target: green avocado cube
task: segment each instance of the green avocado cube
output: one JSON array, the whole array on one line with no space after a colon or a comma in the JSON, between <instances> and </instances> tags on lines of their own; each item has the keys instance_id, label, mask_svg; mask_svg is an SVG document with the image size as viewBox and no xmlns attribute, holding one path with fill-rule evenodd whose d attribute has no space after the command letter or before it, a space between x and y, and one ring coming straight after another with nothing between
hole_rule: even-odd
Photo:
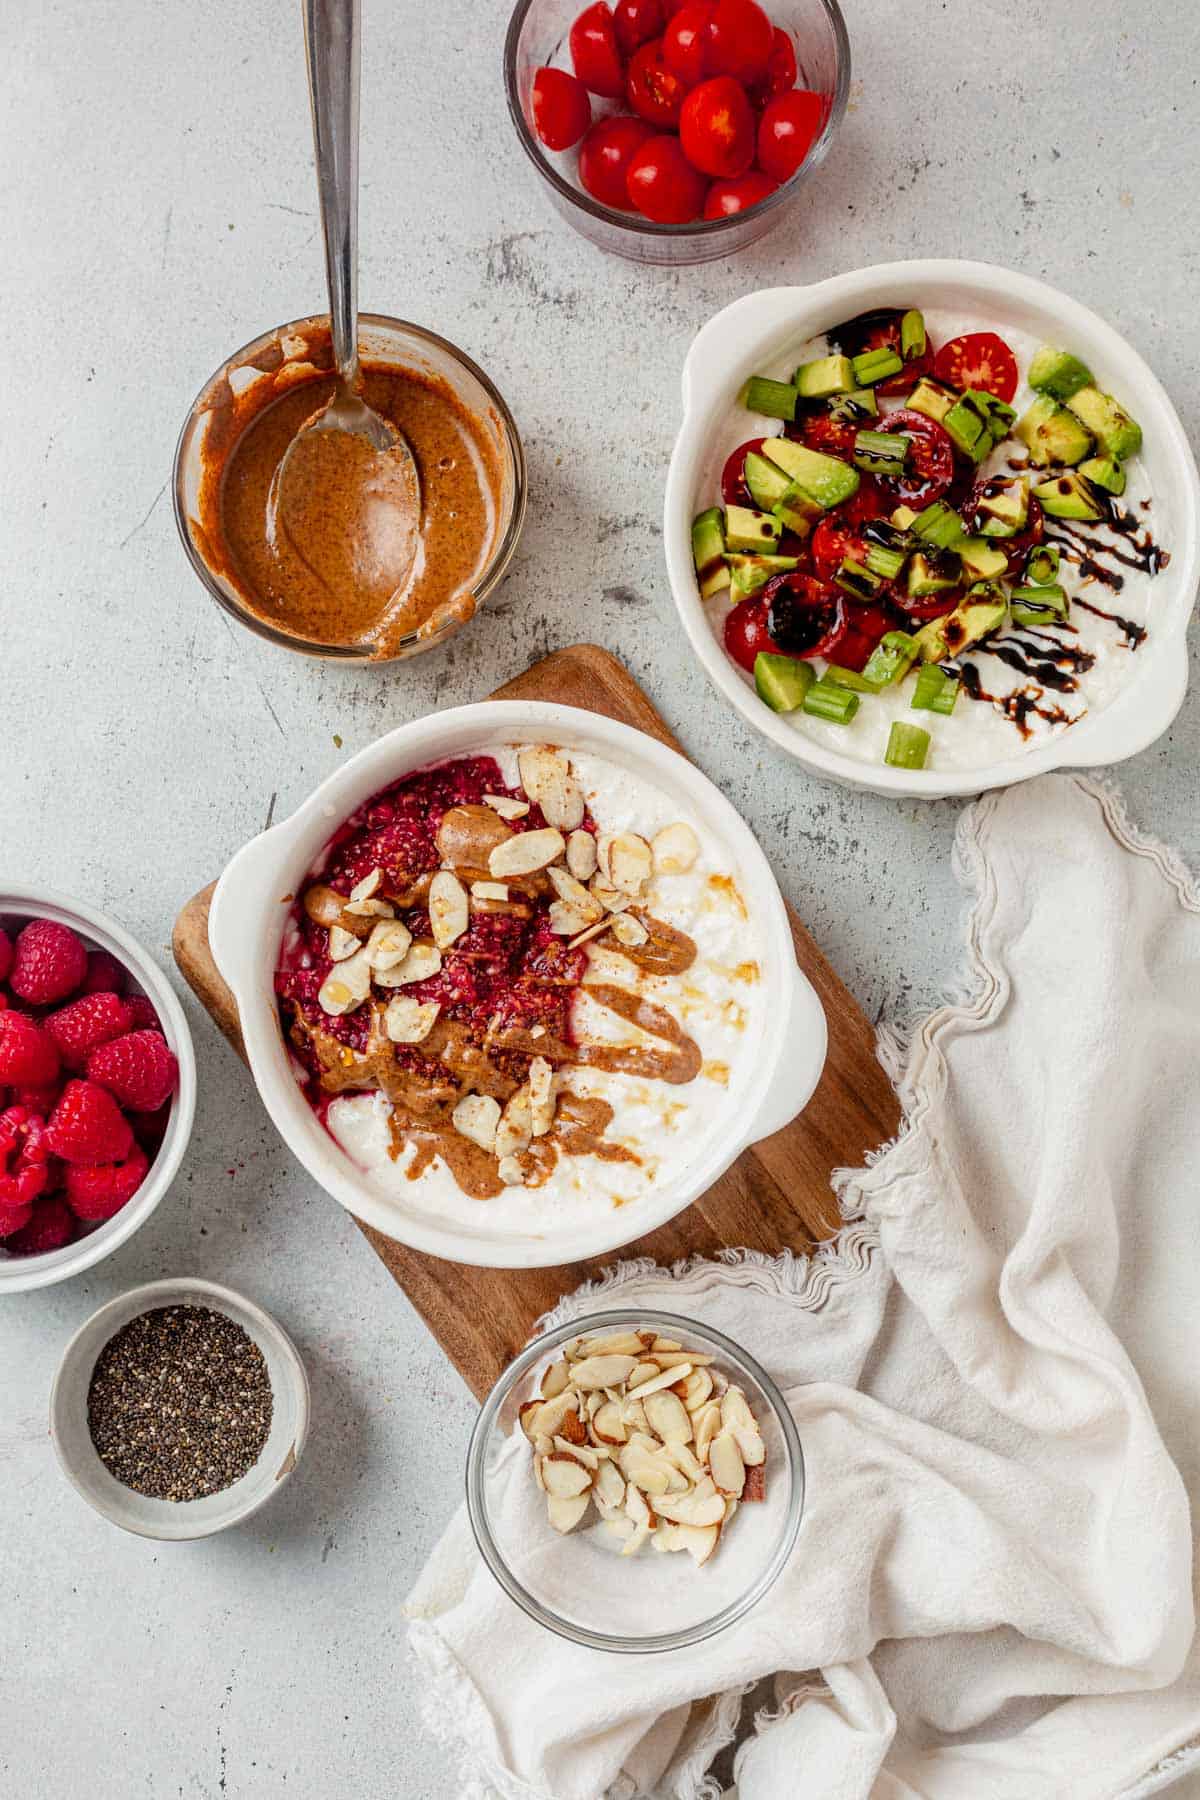
<instances>
[{"instance_id":1,"label":"green avocado cube","mask_svg":"<svg viewBox=\"0 0 1200 1800\"><path fill-rule=\"evenodd\" d=\"M969 394L963 394L942 418L942 425L956 447L973 462L978 464L987 456L993 447L988 414Z\"/></svg>"},{"instance_id":2,"label":"green avocado cube","mask_svg":"<svg viewBox=\"0 0 1200 1800\"><path fill-rule=\"evenodd\" d=\"M986 535L1003 537L1014 536L1025 527L1028 517L1028 484L1023 478L985 483L977 511L986 516L979 529Z\"/></svg>"},{"instance_id":3,"label":"green avocado cube","mask_svg":"<svg viewBox=\"0 0 1200 1800\"><path fill-rule=\"evenodd\" d=\"M776 575L794 571L798 565L798 558L773 555L735 554L725 557L731 576L730 603L736 603L757 593Z\"/></svg>"},{"instance_id":4,"label":"green avocado cube","mask_svg":"<svg viewBox=\"0 0 1200 1800\"><path fill-rule=\"evenodd\" d=\"M1046 394L1034 402L1015 426L1015 435L1027 446L1031 461L1038 466L1058 465L1073 466L1089 455L1093 447L1092 436L1074 413Z\"/></svg>"},{"instance_id":5,"label":"green avocado cube","mask_svg":"<svg viewBox=\"0 0 1200 1800\"><path fill-rule=\"evenodd\" d=\"M1086 386L1073 394L1067 404L1070 410L1095 437L1102 453L1120 463L1141 449L1142 435L1140 426L1110 395L1102 393L1093 386Z\"/></svg>"},{"instance_id":6,"label":"green avocado cube","mask_svg":"<svg viewBox=\"0 0 1200 1800\"><path fill-rule=\"evenodd\" d=\"M826 398L851 391L855 386L851 359L843 355L832 355L799 365L793 377L793 383L800 396L807 399Z\"/></svg>"},{"instance_id":7,"label":"green avocado cube","mask_svg":"<svg viewBox=\"0 0 1200 1800\"><path fill-rule=\"evenodd\" d=\"M1079 389L1093 384L1092 373L1083 362L1071 354L1048 345L1043 345L1036 352L1030 364L1028 378L1030 387L1059 401L1069 400Z\"/></svg>"},{"instance_id":8,"label":"green avocado cube","mask_svg":"<svg viewBox=\"0 0 1200 1800\"><path fill-rule=\"evenodd\" d=\"M1106 516L1102 494L1076 471L1071 470L1036 485L1034 493L1048 516L1079 522L1099 522Z\"/></svg>"},{"instance_id":9,"label":"green avocado cube","mask_svg":"<svg viewBox=\"0 0 1200 1800\"><path fill-rule=\"evenodd\" d=\"M1007 615L1007 601L1002 591L990 583L981 583L971 590L953 611L929 622L916 634L922 662L941 662L978 642L1002 626Z\"/></svg>"},{"instance_id":10,"label":"green avocado cube","mask_svg":"<svg viewBox=\"0 0 1200 1800\"><path fill-rule=\"evenodd\" d=\"M746 454L743 466L743 478L756 507L764 511L772 511L783 497L789 485L789 480L782 470L758 453L751 451Z\"/></svg>"},{"instance_id":11,"label":"green avocado cube","mask_svg":"<svg viewBox=\"0 0 1200 1800\"><path fill-rule=\"evenodd\" d=\"M841 460L782 437L767 439L763 445L763 454L783 469L809 499L826 510L841 504L856 492L860 484L859 471Z\"/></svg>"},{"instance_id":12,"label":"green avocado cube","mask_svg":"<svg viewBox=\"0 0 1200 1800\"><path fill-rule=\"evenodd\" d=\"M778 654L761 652L755 657L754 670L755 687L759 696L770 709L776 712L789 712L798 710L815 679L815 672L808 662Z\"/></svg>"},{"instance_id":13,"label":"green avocado cube","mask_svg":"<svg viewBox=\"0 0 1200 1800\"><path fill-rule=\"evenodd\" d=\"M957 401L958 397L954 391L930 378L924 376L919 379L906 403L907 407L937 422L941 423Z\"/></svg>"},{"instance_id":14,"label":"green avocado cube","mask_svg":"<svg viewBox=\"0 0 1200 1800\"><path fill-rule=\"evenodd\" d=\"M759 552L770 553L777 546L781 531L780 521L768 513L731 504L726 510L725 525L726 550L737 552Z\"/></svg>"},{"instance_id":15,"label":"green avocado cube","mask_svg":"<svg viewBox=\"0 0 1200 1800\"><path fill-rule=\"evenodd\" d=\"M906 591L910 598L922 598L951 590L960 584L960 565L957 556L948 552L943 552L935 559L923 552L917 552L910 561L906 582Z\"/></svg>"},{"instance_id":16,"label":"green avocado cube","mask_svg":"<svg viewBox=\"0 0 1200 1800\"><path fill-rule=\"evenodd\" d=\"M1079 467L1079 474L1096 486L1113 495L1122 495L1126 485L1126 474L1120 463L1107 456L1088 458Z\"/></svg>"},{"instance_id":17,"label":"green avocado cube","mask_svg":"<svg viewBox=\"0 0 1200 1800\"><path fill-rule=\"evenodd\" d=\"M730 573L724 561L725 544L722 509L718 507L710 507L696 516L692 529L692 542L693 558L701 597L707 600L730 584Z\"/></svg>"},{"instance_id":18,"label":"green avocado cube","mask_svg":"<svg viewBox=\"0 0 1200 1800\"><path fill-rule=\"evenodd\" d=\"M903 678L919 655L919 647L914 636L901 631L887 632L873 650L862 672L863 679L870 686L878 690Z\"/></svg>"},{"instance_id":19,"label":"green avocado cube","mask_svg":"<svg viewBox=\"0 0 1200 1800\"><path fill-rule=\"evenodd\" d=\"M1004 551L995 547L984 536L970 536L956 546L961 560L963 574L973 581L999 579L1007 569L1008 557Z\"/></svg>"}]
</instances>

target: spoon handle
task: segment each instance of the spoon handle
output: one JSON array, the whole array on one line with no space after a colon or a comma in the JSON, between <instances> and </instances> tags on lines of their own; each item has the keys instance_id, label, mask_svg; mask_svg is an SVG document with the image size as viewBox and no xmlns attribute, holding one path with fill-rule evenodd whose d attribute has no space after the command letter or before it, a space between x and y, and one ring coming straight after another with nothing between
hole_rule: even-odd
<instances>
[{"instance_id":1,"label":"spoon handle","mask_svg":"<svg viewBox=\"0 0 1200 1800\"><path fill-rule=\"evenodd\" d=\"M315 153L335 361L343 382L353 389L358 379L357 326L357 262L360 30L360 0L303 0L306 46Z\"/></svg>"}]
</instances>

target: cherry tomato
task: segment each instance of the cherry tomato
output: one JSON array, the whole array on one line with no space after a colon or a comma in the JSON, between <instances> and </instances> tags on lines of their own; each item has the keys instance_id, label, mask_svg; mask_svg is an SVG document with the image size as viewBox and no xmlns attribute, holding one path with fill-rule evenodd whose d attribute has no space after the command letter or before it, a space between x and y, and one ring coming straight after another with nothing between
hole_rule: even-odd
<instances>
[{"instance_id":1,"label":"cherry tomato","mask_svg":"<svg viewBox=\"0 0 1200 1800\"><path fill-rule=\"evenodd\" d=\"M763 100L769 100L789 91L795 87L798 75L797 59L793 42L789 34L780 27L776 27L765 80L763 84Z\"/></svg>"},{"instance_id":2,"label":"cherry tomato","mask_svg":"<svg viewBox=\"0 0 1200 1800\"><path fill-rule=\"evenodd\" d=\"M713 181L709 189L704 210L704 218L711 219L731 216L748 210L777 190L777 184L758 171L752 170L738 178Z\"/></svg>"},{"instance_id":3,"label":"cherry tomato","mask_svg":"<svg viewBox=\"0 0 1200 1800\"><path fill-rule=\"evenodd\" d=\"M752 674L756 656L762 651L772 652L778 649L767 631L767 608L763 599L757 597L740 602L726 616L723 634L726 651L738 665Z\"/></svg>"},{"instance_id":4,"label":"cherry tomato","mask_svg":"<svg viewBox=\"0 0 1200 1800\"><path fill-rule=\"evenodd\" d=\"M911 441L905 473L901 477L882 476L876 477L883 489L915 508L923 508L944 495L951 484L954 474L954 455L951 441L941 425L910 409L901 408L886 415L885 426L888 431L908 435Z\"/></svg>"},{"instance_id":5,"label":"cherry tomato","mask_svg":"<svg viewBox=\"0 0 1200 1800\"><path fill-rule=\"evenodd\" d=\"M744 88L732 77L722 76L704 82L689 93L683 103L679 124L682 148L689 161L704 173L717 178L735 178L745 174L754 158L755 140L755 118Z\"/></svg>"},{"instance_id":6,"label":"cherry tomato","mask_svg":"<svg viewBox=\"0 0 1200 1800\"><path fill-rule=\"evenodd\" d=\"M1043 509L1035 494L1028 497L1027 523L1024 529L1011 538L988 539L995 549L1002 551L1008 556L1007 574L1012 575L1023 569L1028 552L1043 540L1045 525ZM962 515L970 530L977 530L987 514L980 514L979 504L987 485L986 481L980 481L974 486L962 509Z\"/></svg>"},{"instance_id":7,"label":"cherry tomato","mask_svg":"<svg viewBox=\"0 0 1200 1800\"><path fill-rule=\"evenodd\" d=\"M633 113L661 130L678 125L687 90L687 84L663 62L661 38L644 45L633 54L626 71L626 96Z\"/></svg>"},{"instance_id":8,"label":"cherry tomato","mask_svg":"<svg viewBox=\"0 0 1200 1800\"><path fill-rule=\"evenodd\" d=\"M890 514L894 509L892 496L884 494L875 477L868 473L862 473L858 490L835 510L833 515L843 524L858 524L874 518Z\"/></svg>"},{"instance_id":9,"label":"cherry tomato","mask_svg":"<svg viewBox=\"0 0 1200 1800\"><path fill-rule=\"evenodd\" d=\"M785 429L786 435L815 450L848 459L852 456L858 425L833 418L827 411L806 413Z\"/></svg>"},{"instance_id":10,"label":"cherry tomato","mask_svg":"<svg viewBox=\"0 0 1200 1800\"><path fill-rule=\"evenodd\" d=\"M819 578L831 583L842 563L849 557L863 563L867 550L866 541L850 522L831 516L821 520L813 532L811 540L811 553L814 570Z\"/></svg>"},{"instance_id":11,"label":"cherry tomato","mask_svg":"<svg viewBox=\"0 0 1200 1800\"><path fill-rule=\"evenodd\" d=\"M904 610L910 619L922 623L943 616L954 609L963 596L963 589L957 588L920 599L905 596L901 602Z\"/></svg>"},{"instance_id":12,"label":"cherry tomato","mask_svg":"<svg viewBox=\"0 0 1200 1800\"><path fill-rule=\"evenodd\" d=\"M688 161L677 138L665 134L650 137L634 154L627 168L626 181L629 198L636 210L656 223L686 223L698 218L702 212L707 185L702 174Z\"/></svg>"},{"instance_id":13,"label":"cherry tomato","mask_svg":"<svg viewBox=\"0 0 1200 1800\"><path fill-rule=\"evenodd\" d=\"M695 86L709 73L707 62L712 10L711 0L691 0L669 19L664 33L663 46L664 60L688 86Z\"/></svg>"},{"instance_id":14,"label":"cherry tomato","mask_svg":"<svg viewBox=\"0 0 1200 1800\"><path fill-rule=\"evenodd\" d=\"M662 0L620 0L614 9L614 27L620 49L627 58L638 48L661 33L665 25Z\"/></svg>"},{"instance_id":15,"label":"cherry tomato","mask_svg":"<svg viewBox=\"0 0 1200 1800\"><path fill-rule=\"evenodd\" d=\"M899 309L881 309L860 315L837 328L838 348L850 356L874 349L887 348L901 354L901 323L903 315ZM875 385L876 395L909 394L919 378L932 372L935 354L927 338L926 350L919 356L906 360L903 370Z\"/></svg>"},{"instance_id":16,"label":"cherry tomato","mask_svg":"<svg viewBox=\"0 0 1200 1800\"><path fill-rule=\"evenodd\" d=\"M593 124L584 139L579 152L579 178L587 192L604 204L617 209L629 210L631 204L626 181L629 165L634 155L653 134L652 127L625 114L600 119Z\"/></svg>"},{"instance_id":17,"label":"cherry tomato","mask_svg":"<svg viewBox=\"0 0 1200 1800\"><path fill-rule=\"evenodd\" d=\"M541 141L550 149L556 151L566 150L579 141L591 122L591 105L586 89L576 77L556 68L542 67L535 72L531 97L534 128Z\"/></svg>"},{"instance_id":18,"label":"cherry tomato","mask_svg":"<svg viewBox=\"0 0 1200 1800\"><path fill-rule=\"evenodd\" d=\"M726 505L739 505L750 506L754 504L744 479L744 465L747 454L751 452L761 453L765 438L755 438L742 443L730 454L724 466L721 479L722 497Z\"/></svg>"},{"instance_id":19,"label":"cherry tomato","mask_svg":"<svg viewBox=\"0 0 1200 1800\"><path fill-rule=\"evenodd\" d=\"M802 89L793 89L769 101L763 112L758 129L758 164L765 172L781 183L789 179L803 163L824 121L825 101L821 95Z\"/></svg>"},{"instance_id":20,"label":"cherry tomato","mask_svg":"<svg viewBox=\"0 0 1200 1800\"><path fill-rule=\"evenodd\" d=\"M933 373L938 380L961 391L970 388L988 391L1005 403L1012 400L1018 386L1018 368L1014 355L1002 338L991 331L963 334L947 342L937 354L933 364Z\"/></svg>"},{"instance_id":21,"label":"cherry tomato","mask_svg":"<svg viewBox=\"0 0 1200 1800\"><path fill-rule=\"evenodd\" d=\"M801 657L808 657L817 653L817 647L835 627L841 607L840 592L807 572L797 571L779 575L767 583L763 593L771 649Z\"/></svg>"},{"instance_id":22,"label":"cherry tomato","mask_svg":"<svg viewBox=\"0 0 1200 1800\"><path fill-rule=\"evenodd\" d=\"M837 617L826 637L811 652L811 656L821 656L841 667L861 672L874 649L886 632L903 623L903 617L892 606L882 603L859 604L839 602Z\"/></svg>"},{"instance_id":23,"label":"cherry tomato","mask_svg":"<svg viewBox=\"0 0 1200 1800\"><path fill-rule=\"evenodd\" d=\"M755 0L718 0L712 11L706 65L708 74L730 76L749 84L762 79L767 72L774 43L774 25Z\"/></svg>"},{"instance_id":24,"label":"cherry tomato","mask_svg":"<svg viewBox=\"0 0 1200 1800\"><path fill-rule=\"evenodd\" d=\"M596 0L576 18L569 31L569 47L575 74L588 90L603 97L617 99L624 96L624 72L612 14L604 0Z\"/></svg>"}]
</instances>

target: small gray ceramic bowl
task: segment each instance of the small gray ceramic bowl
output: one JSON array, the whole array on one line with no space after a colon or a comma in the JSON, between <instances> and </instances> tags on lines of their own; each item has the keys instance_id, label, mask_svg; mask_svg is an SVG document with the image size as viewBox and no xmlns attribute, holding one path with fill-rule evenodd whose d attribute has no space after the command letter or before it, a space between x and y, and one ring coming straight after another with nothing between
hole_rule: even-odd
<instances>
[{"instance_id":1,"label":"small gray ceramic bowl","mask_svg":"<svg viewBox=\"0 0 1200 1800\"><path fill-rule=\"evenodd\" d=\"M290 1338L270 1315L240 1294L198 1278L176 1278L143 1285L106 1304L85 1323L67 1346L51 1392L49 1430L58 1460L69 1481L97 1512L123 1529L145 1537L179 1541L213 1535L250 1517L278 1491L298 1464L306 1442L309 1414L309 1389L305 1368ZM88 1426L88 1394L96 1362L104 1347L121 1328L144 1312L177 1305L195 1305L223 1313L246 1331L266 1360L273 1396L273 1421L267 1442L255 1466L225 1491L193 1502L170 1502L144 1497L115 1479L101 1461L93 1445Z\"/></svg>"}]
</instances>

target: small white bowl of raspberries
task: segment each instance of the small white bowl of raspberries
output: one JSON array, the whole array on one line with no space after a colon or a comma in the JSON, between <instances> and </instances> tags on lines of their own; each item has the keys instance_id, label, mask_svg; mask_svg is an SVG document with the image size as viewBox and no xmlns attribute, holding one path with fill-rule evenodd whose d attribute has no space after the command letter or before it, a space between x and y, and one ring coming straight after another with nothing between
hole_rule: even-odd
<instances>
[{"instance_id":1,"label":"small white bowl of raspberries","mask_svg":"<svg viewBox=\"0 0 1200 1800\"><path fill-rule=\"evenodd\" d=\"M183 1011L162 972L119 925L78 901L8 886L0 891L0 1295L57 1283L97 1263L129 1238L153 1211L177 1172L193 1124L196 1090L195 1057Z\"/></svg>"}]
</instances>

